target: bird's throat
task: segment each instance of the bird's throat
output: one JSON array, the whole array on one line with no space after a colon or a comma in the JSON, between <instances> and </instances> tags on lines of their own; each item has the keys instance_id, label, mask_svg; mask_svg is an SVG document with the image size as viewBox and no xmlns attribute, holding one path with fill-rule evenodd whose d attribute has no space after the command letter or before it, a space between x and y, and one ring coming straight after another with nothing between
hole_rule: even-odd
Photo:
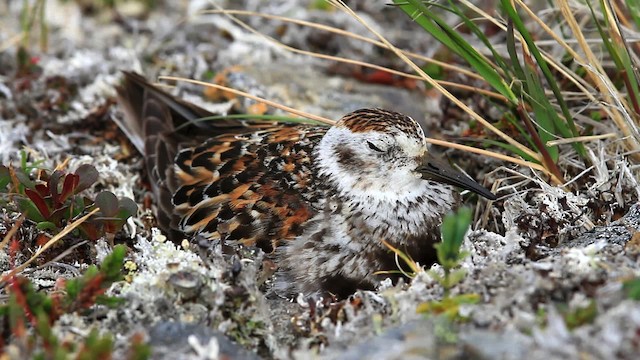
<instances>
[{"instance_id":1,"label":"bird's throat","mask_svg":"<svg viewBox=\"0 0 640 360\"><path fill-rule=\"evenodd\" d=\"M338 201L343 204L340 210L345 218L350 222L350 226L360 232L359 236L368 237L375 241L376 238L383 239L388 242L402 244L408 239L422 237L425 233L432 232L439 227L442 217L452 209L457 204L457 196L449 185L420 181L419 186L408 190L404 193L397 193L393 196L389 194L353 192L343 193Z\"/></svg>"}]
</instances>

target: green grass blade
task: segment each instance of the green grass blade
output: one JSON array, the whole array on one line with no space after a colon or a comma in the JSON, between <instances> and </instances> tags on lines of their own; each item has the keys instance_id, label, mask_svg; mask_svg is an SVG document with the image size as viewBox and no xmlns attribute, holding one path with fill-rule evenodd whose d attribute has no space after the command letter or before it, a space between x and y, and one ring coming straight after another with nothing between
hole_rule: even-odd
<instances>
[{"instance_id":1,"label":"green grass blade","mask_svg":"<svg viewBox=\"0 0 640 360\"><path fill-rule=\"evenodd\" d=\"M507 46L507 50L509 54L513 71L517 77L517 78L521 80L525 78L525 75L523 70L518 59L518 54L516 48L515 41L515 37L513 25L513 21L508 21L507 30L507 36L506 40ZM519 94L523 94L521 88L520 91L515 92Z\"/></svg>"},{"instance_id":2,"label":"green grass blade","mask_svg":"<svg viewBox=\"0 0 640 360\"><path fill-rule=\"evenodd\" d=\"M495 69L493 65L460 36L456 30L452 28L444 21L435 14L419 0L394 0L394 3L398 6L425 30L433 36L436 40L467 61L493 88L513 103L517 103L517 98L508 85Z\"/></svg>"},{"instance_id":3,"label":"green grass blade","mask_svg":"<svg viewBox=\"0 0 640 360\"><path fill-rule=\"evenodd\" d=\"M317 126L328 126L327 124L315 120L297 117L282 116L276 115L265 115L243 114L233 114L231 115L219 115L200 118L194 120L183 124L177 127L174 131L177 131L187 126L203 122L212 121L231 119L235 119L251 121L280 122L285 123L296 123L307 124Z\"/></svg>"},{"instance_id":4,"label":"green grass blade","mask_svg":"<svg viewBox=\"0 0 640 360\"><path fill-rule=\"evenodd\" d=\"M505 80L507 83L511 83L511 74L512 70L502 57L500 53L498 53L491 42L487 37L483 31L475 24L477 23L473 21L457 6L455 1L449 0L450 9L446 9L459 17L470 30L485 46L491 53L493 57L493 59L497 64L502 69L504 74L509 78Z\"/></svg>"},{"instance_id":5,"label":"green grass blade","mask_svg":"<svg viewBox=\"0 0 640 360\"><path fill-rule=\"evenodd\" d=\"M513 22L515 27L521 35L533 57L534 57L538 66L542 72L558 103L562 111L564 122L556 113L556 116L551 115L552 119L556 123L554 127L563 137L567 138L580 136L567 105L558 84L547 63L538 49L536 44L516 10L513 6L510 0L501 0L501 4L508 16ZM577 142L572 144L577 153L584 159L586 156L586 151L583 144Z\"/></svg>"},{"instance_id":6,"label":"green grass blade","mask_svg":"<svg viewBox=\"0 0 640 360\"><path fill-rule=\"evenodd\" d=\"M485 139L481 142L486 146L496 146L504 149L523 158L525 160L534 163L539 163L539 161L531 157L516 147L510 144L490 139Z\"/></svg>"},{"instance_id":7,"label":"green grass blade","mask_svg":"<svg viewBox=\"0 0 640 360\"><path fill-rule=\"evenodd\" d=\"M530 148L536 148L535 144L532 139L531 135L529 133L522 125L522 121L518 118L512 113L505 113L504 115L506 120L511 124L511 126L515 127L517 131L522 137L526 139L528 143Z\"/></svg>"},{"instance_id":8,"label":"green grass blade","mask_svg":"<svg viewBox=\"0 0 640 360\"><path fill-rule=\"evenodd\" d=\"M640 1L636 0L626 0L625 3L628 10L629 10L629 14L635 23L637 28L640 29Z\"/></svg>"},{"instance_id":9,"label":"green grass blade","mask_svg":"<svg viewBox=\"0 0 640 360\"><path fill-rule=\"evenodd\" d=\"M600 25L599 19L596 15L592 5L588 3L589 8L600 35L617 68L618 69L627 89L629 101L634 108L636 114L640 115L640 106L639 102L640 96L640 89L638 83L637 68L629 54L630 52L627 46L627 42L622 38L619 24L611 22L607 13L603 17L605 24L610 30L608 35ZM608 8L602 0L599 2L604 13Z\"/></svg>"},{"instance_id":10,"label":"green grass blade","mask_svg":"<svg viewBox=\"0 0 640 360\"><path fill-rule=\"evenodd\" d=\"M557 116L547 98L537 73L535 66L529 56L525 53L524 69L520 64L518 53L516 47L513 21L509 20L507 30L507 49L509 53L513 68L524 88L522 92L523 97L532 108L536 116L537 123L541 126L543 130L541 135L537 132L528 137L529 143L541 153L547 152L553 162L556 162L558 158L558 151L556 147L550 148L545 145L547 141L553 138L552 134L555 134L555 127L556 123L561 121ZM529 131L525 131L522 127L517 127L521 134L529 134ZM526 108L526 104L521 105L522 109ZM525 124L528 119L522 119ZM540 135L544 141L539 140Z\"/></svg>"},{"instance_id":11,"label":"green grass blade","mask_svg":"<svg viewBox=\"0 0 640 360\"><path fill-rule=\"evenodd\" d=\"M561 122L546 96L540 80L537 73L537 69L531 58L524 54L525 60L524 72L525 78L525 85L527 89L526 93L530 98L529 102L535 115L536 124L542 129L538 134L542 140L542 144L536 144L536 148L541 152L546 150L549 154L554 163L558 161L558 150L556 146L550 147L544 146L548 141L557 139L553 135L557 133L557 125ZM530 134L535 137L537 134Z\"/></svg>"}]
</instances>

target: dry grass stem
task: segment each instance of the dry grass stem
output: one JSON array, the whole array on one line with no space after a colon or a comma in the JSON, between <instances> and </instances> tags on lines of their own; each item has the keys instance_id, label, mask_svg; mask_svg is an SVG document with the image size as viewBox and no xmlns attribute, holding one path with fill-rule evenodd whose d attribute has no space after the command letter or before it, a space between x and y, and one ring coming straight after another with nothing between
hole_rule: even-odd
<instances>
[{"instance_id":1,"label":"dry grass stem","mask_svg":"<svg viewBox=\"0 0 640 360\"><path fill-rule=\"evenodd\" d=\"M16 233L22 224L26 216L27 215L23 213L16 221L9 231L6 234L3 239L0 243L0 251L2 251L6 245L7 245L10 240Z\"/></svg>"},{"instance_id":2,"label":"dry grass stem","mask_svg":"<svg viewBox=\"0 0 640 360\"><path fill-rule=\"evenodd\" d=\"M621 102L620 95L607 76L598 58L593 52L587 42L567 0L559 0L558 5L565 20L576 38L581 49L586 54L586 61L580 57L575 58L578 62L582 63L587 72L596 85L600 93L603 97L606 104L619 104L619 106L603 107L611 109L610 116L627 139L626 143L629 150L635 150L640 149L640 133L630 116L621 114L625 111L625 106Z\"/></svg>"},{"instance_id":3,"label":"dry grass stem","mask_svg":"<svg viewBox=\"0 0 640 360\"><path fill-rule=\"evenodd\" d=\"M298 49L285 44L270 36L266 35L255 29L243 21L234 16L229 11L221 10L217 12L224 14L237 24L246 30L254 34L263 38L276 46L289 52L326 60L355 65L377 70L389 73L403 77L421 81L425 79L420 76L385 67L367 62L309 51ZM506 98L500 94L491 91L453 82L446 81L434 80L444 86L466 90L475 91L490 97L498 99L504 102L508 102Z\"/></svg>"},{"instance_id":4,"label":"dry grass stem","mask_svg":"<svg viewBox=\"0 0 640 360\"><path fill-rule=\"evenodd\" d=\"M99 208L95 208L90 212L82 217L69 224L57 234L53 237L44 245L39 249L36 252L33 256L24 263L17 267L9 271L5 276L12 276L22 271L39 256L48 249L61 239L80 225L88 219L93 215L99 211Z\"/></svg>"},{"instance_id":5,"label":"dry grass stem","mask_svg":"<svg viewBox=\"0 0 640 360\"><path fill-rule=\"evenodd\" d=\"M349 14L358 21L383 42L390 49L416 72L422 76L424 80L434 87L455 104L477 121L507 142L538 161L542 161L541 155L528 148L494 126L445 89L413 62L408 58L394 46L382 35L370 26L341 0L328 0L335 6L341 9Z\"/></svg>"},{"instance_id":6,"label":"dry grass stem","mask_svg":"<svg viewBox=\"0 0 640 360\"><path fill-rule=\"evenodd\" d=\"M385 240L381 238L381 242L396 255L396 264L402 273L409 278L411 278L414 276L411 276L404 271L402 269L397 259L400 258L410 267L412 271L416 274L422 270L409 256L398 249Z\"/></svg>"},{"instance_id":7,"label":"dry grass stem","mask_svg":"<svg viewBox=\"0 0 640 360\"><path fill-rule=\"evenodd\" d=\"M67 157L60 163L55 167L54 171L62 170L66 168L67 167L69 162L71 159L71 157Z\"/></svg>"},{"instance_id":8,"label":"dry grass stem","mask_svg":"<svg viewBox=\"0 0 640 360\"><path fill-rule=\"evenodd\" d=\"M607 133L606 134L587 136L581 136L570 138L556 140L548 141L545 145L549 147L558 145L567 144L578 142L585 142L619 137L617 133Z\"/></svg>"},{"instance_id":9,"label":"dry grass stem","mask_svg":"<svg viewBox=\"0 0 640 360\"><path fill-rule=\"evenodd\" d=\"M541 49L539 49L543 57L547 63L582 91L594 104L597 100L592 93L596 91L589 91L590 86L587 82L568 69L554 58ZM566 49L574 58L578 59L578 54L562 39L534 12L521 0L515 0L535 22L541 26L555 41ZM463 3L502 30L506 32L507 29L504 23L493 17L468 1L464 0ZM519 33L515 33L516 39L523 44L522 38ZM536 44L541 43L536 40Z\"/></svg>"},{"instance_id":10,"label":"dry grass stem","mask_svg":"<svg viewBox=\"0 0 640 360\"><path fill-rule=\"evenodd\" d=\"M159 80L180 81L202 86L215 88L221 90L227 91L236 95L245 97L253 100L298 116L321 122L332 126L336 121L308 113L265 99L259 97L236 89L216 84L195 80L180 77L164 76L160 76Z\"/></svg>"},{"instance_id":11,"label":"dry grass stem","mask_svg":"<svg viewBox=\"0 0 640 360\"><path fill-rule=\"evenodd\" d=\"M344 36L372 44L382 48L388 49L388 47L382 42L341 29L323 24L302 20L287 17L244 10L234 10L221 9L217 10L210 10L202 12L208 14L224 14L239 15L254 16L291 23L312 28L314 28ZM484 80L481 76L468 69L437 60L420 54L404 50L399 50L409 57L417 59L440 66L446 69L457 72L478 80Z\"/></svg>"},{"instance_id":12,"label":"dry grass stem","mask_svg":"<svg viewBox=\"0 0 640 360\"><path fill-rule=\"evenodd\" d=\"M0 44L0 52L3 52L21 42L23 38L26 35L23 33L19 33L14 35L8 39L3 42L5 43Z\"/></svg>"},{"instance_id":13,"label":"dry grass stem","mask_svg":"<svg viewBox=\"0 0 640 360\"><path fill-rule=\"evenodd\" d=\"M540 164L531 162L499 153L473 147L450 142L432 138L427 138L427 142L432 144L474 153L513 163L519 165L531 168L542 172L551 177L555 184L562 184L562 181L556 177L548 170Z\"/></svg>"},{"instance_id":14,"label":"dry grass stem","mask_svg":"<svg viewBox=\"0 0 640 360\"><path fill-rule=\"evenodd\" d=\"M575 72L568 69L562 64L542 50L541 52L545 60L561 74L579 88L584 95L593 103L599 103L595 96L596 90L587 82L576 74ZM556 32L552 29L539 17L521 0L515 0L540 27L550 36L555 40L555 43L563 47L577 63L582 64L587 63L585 59L577 52L563 39L558 36ZM583 38L572 40L572 43L585 45L591 42L587 39ZM605 106L600 107L607 113L609 117L614 118L615 116L609 108ZM594 39L594 42L602 43L602 39Z\"/></svg>"}]
</instances>

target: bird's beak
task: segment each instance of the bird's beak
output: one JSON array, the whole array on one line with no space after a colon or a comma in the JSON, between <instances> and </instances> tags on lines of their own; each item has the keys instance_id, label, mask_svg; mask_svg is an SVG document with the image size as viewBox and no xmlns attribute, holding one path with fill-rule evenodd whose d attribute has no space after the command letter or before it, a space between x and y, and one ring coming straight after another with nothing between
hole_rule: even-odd
<instances>
[{"instance_id":1,"label":"bird's beak","mask_svg":"<svg viewBox=\"0 0 640 360\"><path fill-rule=\"evenodd\" d=\"M475 181L464 174L452 168L448 165L427 155L423 159L422 165L415 170L420 173L423 179L433 180L455 186L472 191L490 200L495 200L498 198L494 194L484 187L479 184Z\"/></svg>"}]
</instances>

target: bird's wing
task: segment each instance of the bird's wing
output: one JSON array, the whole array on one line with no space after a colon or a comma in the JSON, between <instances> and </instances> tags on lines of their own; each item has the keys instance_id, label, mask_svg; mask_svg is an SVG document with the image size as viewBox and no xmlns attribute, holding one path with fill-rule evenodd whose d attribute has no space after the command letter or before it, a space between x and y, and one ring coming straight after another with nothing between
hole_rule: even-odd
<instances>
[{"instance_id":1,"label":"bird's wing","mask_svg":"<svg viewBox=\"0 0 640 360\"><path fill-rule=\"evenodd\" d=\"M301 226L314 212L314 175L312 161L312 148L326 131L325 127L230 119L203 122L196 120L213 115L209 111L179 99L151 84L138 74L125 71L123 84L117 89L119 104L125 115L119 125L144 156L147 171L158 207L156 215L160 227L174 240L182 239L184 233L204 235L208 237L257 245L270 252L279 239L291 239L301 232Z\"/></svg>"},{"instance_id":2,"label":"bird's wing","mask_svg":"<svg viewBox=\"0 0 640 360\"><path fill-rule=\"evenodd\" d=\"M187 233L196 233L209 238L258 246L267 252L273 251L280 240L292 239L301 234L305 222L316 213L314 194L318 193L312 150L327 128L292 125L280 125L269 129L241 135L226 135L213 138L198 147L183 150L176 158L176 176L180 185L173 198L176 213L181 217L180 228Z\"/></svg>"}]
</instances>

